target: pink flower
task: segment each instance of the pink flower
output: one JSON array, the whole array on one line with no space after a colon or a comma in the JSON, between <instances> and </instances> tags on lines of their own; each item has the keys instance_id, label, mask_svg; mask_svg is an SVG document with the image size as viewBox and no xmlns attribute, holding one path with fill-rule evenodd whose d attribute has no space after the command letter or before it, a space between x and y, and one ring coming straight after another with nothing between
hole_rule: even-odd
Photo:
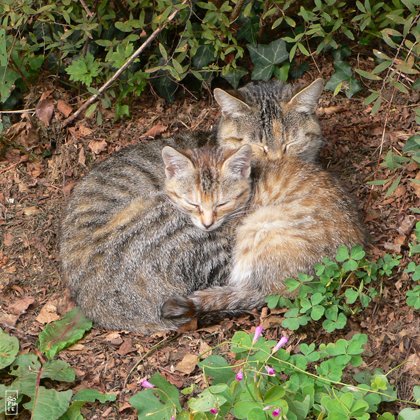
<instances>
[{"instance_id":1,"label":"pink flower","mask_svg":"<svg viewBox=\"0 0 420 420\"><path fill-rule=\"evenodd\" d=\"M281 410L278 408L274 410L273 409L272 416L274 417L278 417L280 414Z\"/></svg>"},{"instance_id":2,"label":"pink flower","mask_svg":"<svg viewBox=\"0 0 420 420\"><path fill-rule=\"evenodd\" d=\"M267 365L266 364L265 368L269 376L275 376L275 372L274 368L271 367Z\"/></svg>"},{"instance_id":3,"label":"pink flower","mask_svg":"<svg viewBox=\"0 0 420 420\"><path fill-rule=\"evenodd\" d=\"M155 387L154 385L145 379L140 382L140 385L144 388L150 389Z\"/></svg>"},{"instance_id":4,"label":"pink flower","mask_svg":"<svg viewBox=\"0 0 420 420\"><path fill-rule=\"evenodd\" d=\"M170 420L176 420L176 417L175 416L171 416Z\"/></svg>"},{"instance_id":5,"label":"pink flower","mask_svg":"<svg viewBox=\"0 0 420 420\"><path fill-rule=\"evenodd\" d=\"M269 409L273 406L270 405L268 405L264 407L263 410L264 411L270 410Z\"/></svg>"},{"instance_id":6,"label":"pink flower","mask_svg":"<svg viewBox=\"0 0 420 420\"><path fill-rule=\"evenodd\" d=\"M241 370L237 372L236 376L236 380L238 381L242 381L243 379L243 373L242 368Z\"/></svg>"},{"instance_id":7,"label":"pink flower","mask_svg":"<svg viewBox=\"0 0 420 420\"><path fill-rule=\"evenodd\" d=\"M282 337L274 347L273 349L273 353L277 352L277 351L285 345L286 345L288 341L288 337L284 336L282 336Z\"/></svg>"},{"instance_id":8,"label":"pink flower","mask_svg":"<svg viewBox=\"0 0 420 420\"><path fill-rule=\"evenodd\" d=\"M216 408L211 408L210 411L210 413L215 415L216 414L218 413L218 409Z\"/></svg>"},{"instance_id":9,"label":"pink flower","mask_svg":"<svg viewBox=\"0 0 420 420\"><path fill-rule=\"evenodd\" d=\"M261 336L263 331L263 327L261 326L257 326L255 330L254 336L253 339L252 344L255 344Z\"/></svg>"}]
</instances>

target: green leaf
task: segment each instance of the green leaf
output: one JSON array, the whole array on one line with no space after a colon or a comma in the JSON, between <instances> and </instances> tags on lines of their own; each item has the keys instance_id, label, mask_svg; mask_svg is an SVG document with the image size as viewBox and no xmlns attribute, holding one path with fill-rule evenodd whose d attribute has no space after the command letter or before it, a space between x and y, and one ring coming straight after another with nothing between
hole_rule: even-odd
<instances>
[{"instance_id":1,"label":"green leaf","mask_svg":"<svg viewBox=\"0 0 420 420\"><path fill-rule=\"evenodd\" d=\"M355 260L358 261L364 258L366 254L361 245L357 245L351 248L350 257Z\"/></svg>"},{"instance_id":2,"label":"green leaf","mask_svg":"<svg viewBox=\"0 0 420 420\"><path fill-rule=\"evenodd\" d=\"M267 297L266 297L265 301L266 301L268 308L273 309L275 309L277 306L279 302L280 296L276 295L271 295Z\"/></svg>"},{"instance_id":3,"label":"green leaf","mask_svg":"<svg viewBox=\"0 0 420 420\"><path fill-rule=\"evenodd\" d=\"M214 407L218 407L222 405L227 401L225 397L220 394L213 394L209 389L205 389L201 394L199 394L197 398L191 398L188 402L188 406L195 412L205 412L210 411L210 409Z\"/></svg>"},{"instance_id":4,"label":"green leaf","mask_svg":"<svg viewBox=\"0 0 420 420\"><path fill-rule=\"evenodd\" d=\"M69 312L60 320L53 322L46 326L39 336L39 349L51 360L59 351L72 345L82 338L86 332L92 328L92 322L86 318L78 308L76 308Z\"/></svg>"},{"instance_id":5,"label":"green leaf","mask_svg":"<svg viewBox=\"0 0 420 420\"><path fill-rule=\"evenodd\" d=\"M24 354L18 356L12 366L12 370L10 372L11 375L17 377L11 386L13 390L14 389L19 390L19 393L30 397L34 396L36 384L36 379L41 366L36 355L32 354Z\"/></svg>"},{"instance_id":6,"label":"green leaf","mask_svg":"<svg viewBox=\"0 0 420 420\"><path fill-rule=\"evenodd\" d=\"M150 382L157 387L155 392L159 393L161 401L165 402L177 407L178 410L181 410L182 408L179 401L179 392L177 388L173 385L168 382L163 376L157 373L150 378Z\"/></svg>"},{"instance_id":7,"label":"green leaf","mask_svg":"<svg viewBox=\"0 0 420 420\"><path fill-rule=\"evenodd\" d=\"M96 61L94 57L91 53L87 53L85 57L82 57L73 61L65 70L70 77L70 80L83 83L87 86L91 85L94 78L99 75L100 71L100 64Z\"/></svg>"},{"instance_id":8,"label":"green leaf","mask_svg":"<svg viewBox=\"0 0 420 420\"><path fill-rule=\"evenodd\" d=\"M198 365L203 371L205 375L213 378L213 384L227 383L234 378L235 374L231 368L228 362L222 356L218 355L211 355L204 360L198 363ZM243 349L240 351L244 351Z\"/></svg>"},{"instance_id":9,"label":"green leaf","mask_svg":"<svg viewBox=\"0 0 420 420\"><path fill-rule=\"evenodd\" d=\"M241 353L248 350L246 349L250 347L251 347L252 341L250 335L242 331L237 331L233 336L231 342L231 351L235 353Z\"/></svg>"},{"instance_id":10,"label":"green leaf","mask_svg":"<svg viewBox=\"0 0 420 420\"><path fill-rule=\"evenodd\" d=\"M31 419L36 420L56 420L66 412L69 406L72 395L72 391L71 390L60 392L53 389L47 389L40 385L36 394L28 403L24 404L24 407L32 412Z\"/></svg>"},{"instance_id":11,"label":"green leaf","mask_svg":"<svg viewBox=\"0 0 420 420\"><path fill-rule=\"evenodd\" d=\"M141 419L156 420L169 419L174 412L174 410L172 406L168 404L162 404L160 400L156 397L152 389L147 389L136 394L129 399L130 404L137 410L138 418Z\"/></svg>"},{"instance_id":12,"label":"green leaf","mask_svg":"<svg viewBox=\"0 0 420 420\"><path fill-rule=\"evenodd\" d=\"M348 248L344 245L340 245L337 250L336 256L336 260L339 262L343 262L349 259L350 255L349 254Z\"/></svg>"},{"instance_id":13,"label":"green leaf","mask_svg":"<svg viewBox=\"0 0 420 420\"><path fill-rule=\"evenodd\" d=\"M230 69L228 73L222 75L223 78L230 83L231 86L235 89L237 89L242 78L244 76L249 73L248 72L248 71L240 67L235 68L237 69Z\"/></svg>"},{"instance_id":14,"label":"green leaf","mask_svg":"<svg viewBox=\"0 0 420 420\"><path fill-rule=\"evenodd\" d=\"M6 31L4 28L0 28L0 67L6 67L8 63L8 57L6 43Z\"/></svg>"},{"instance_id":15,"label":"green leaf","mask_svg":"<svg viewBox=\"0 0 420 420\"><path fill-rule=\"evenodd\" d=\"M98 401L102 403L108 402L112 402L116 400L116 395L112 394L105 394L94 389L82 389L77 392L73 398L73 401L84 402L93 402Z\"/></svg>"},{"instance_id":16,"label":"green leaf","mask_svg":"<svg viewBox=\"0 0 420 420\"><path fill-rule=\"evenodd\" d=\"M239 400L234 404L233 413L235 417L235 418L242 419L251 419L250 415L249 414L255 409L261 409L261 404L255 401L249 401Z\"/></svg>"},{"instance_id":17,"label":"green leaf","mask_svg":"<svg viewBox=\"0 0 420 420\"><path fill-rule=\"evenodd\" d=\"M287 59L289 55L287 51L285 42L281 39L278 39L267 45L259 44L255 46L248 44L247 47L250 53L251 58L254 65L254 69L252 73L252 80L269 80L274 70L274 65L279 64Z\"/></svg>"},{"instance_id":18,"label":"green leaf","mask_svg":"<svg viewBox=\"0 0 420 420\"><path fill-rule=\"evenodd\" d=\"M418 420L420 416L420 409L408 408L404 408L403 410L399 412L398 416L398 420Z\"/></svg>"},{"instance_id":19,"label":"green leaf","mask_svg":"<svg viewBox=\"0 0 420 420\"><path fill-rule=\"evenodd\" d=\"M204 45L200 45L197 50L196 53L193 58L193 64L195 68L200 69L201 69L206 66L214 60L215 51L214 50L213 46L206 44Z\"/></svg>"},{"instance_id":20,"label":"green leaf","mask_svg":"<svg viewBox=\"0 0 420 420\"><path fill-rule=\"evenodd\" d=\"M284 280L284 284L286 285L288 292L291 292L297 289L301 284L299 281L291 278L288 278Z\"/></svg>"},{"instance_id":21,"label":"green leaf","mask_svg":"<svg viewBox=\"0 0 420 420\"><path fill-rule=\"evenodd\" d=\"M418 152L420 149L420 135L416 134L408 138L403 148L403 152L405 153L409 153Z\"/></svg>"},{"instance_id":22,"label":"green leaf","mask_svg":"<svg viewBox=\"0 0 420 420\"><path fill-rule=\"evenodd\" d=\"M6 333L0 328L0 370L3 369L13 363L19 351L19 343L17 337L11 336Z\"/></svg>"},{"instance_id":23,"label":"green leaf","mask_svg":"<svg viewBox=\"0 0 420 420\"><path fill-rule=\"evenodd\" d=\"M66 362L61 360L54 360L48 361L43 365L42 371L41 378L47 378L58 381L69 382L73 382L75 379L75 372L73 368Z\"/></svg>"},{"instance_id":24,"label":"green leaf","mask_svg":"<svg viewBox=\"0 0 420 420\"><path fill-rule=\"evenodd\" d=\"M312 307L311 314L311 318L316 321L318 321L324 315L325 309L324 307L319 305L316 305Z\"/></svg>"},{"instance_id":25,"label":"green leaf","mask_svg":"<svg viewBox=\"0 0 420 420\"><path fill-rule=\"evenodd\" d=\"M354 304L357 299L359 295L358 291L357 291L353 289L346 289L345 293L346 301L347 304Z\"/></svg>"},{"instance_id":26,"label":"green leaf","mask_svg":"<svg viewBox=\"0 0 420 420\"><path fill-rule=\"evenodd\" d=\"M343 270L347 271L345 272L355 271L358 267L358 263L352 259L349 260L343 263Z\"/></svg>"},{"instance_id":27,"label":"green leaf","mask_svg":"<svg viewBox=\"0 0 420 420\"><path fill-rule=\"evenodd\" d=\"M377 75L372 72L368 72L360 69L355 69L355 71L363 77L370 80L376 80L374 81L381 80L383 79L381 77Z\"/></svg>"},{"instance_id":28,"label":"green leaf","mask_svg":"<svg viewBox=\"0 0 420 420\"><path fill-rule=\"evenodd\" d=\"M400 176L398 176L393 182L386 192L385 197L390 197L395 191L399 185L400 182L402 177Z\"/></svg>"}]
</instances>

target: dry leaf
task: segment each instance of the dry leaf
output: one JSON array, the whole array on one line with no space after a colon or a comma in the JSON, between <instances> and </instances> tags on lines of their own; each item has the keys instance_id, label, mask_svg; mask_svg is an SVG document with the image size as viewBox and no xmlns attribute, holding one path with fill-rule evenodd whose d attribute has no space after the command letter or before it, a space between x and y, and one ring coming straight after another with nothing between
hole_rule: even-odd
<instances>
[{"instance_id":1,"label":"dry leaf","mask_svg":"<svg viewBox=\"0 0 420 420\"><path fill-rule=\"evenodd\" d=\"M407 359L407 363L403 366L404 371L411 373L409 374L411 375L419 377L420 375L420 358L416 353L412 353Z\"/></svg>"},{"instance_id":2,"label":"dry leaf","mask_svg":"<svg viewBox=\"0 0 420 420\"><path fill-rule=\"evenodd\" d=\"M13 237L11 233L10 232L6 232L3 236L3 243L5 247L10 247L13 243Z\"/></svg>"},{"instance_id":3,"label":"dry leaf","mask_svg":"<svg viewBox=\"0 0 420 420\"><path fill-rule=\"evenodd\" d=\"M192 355L194 354L187 353L179 363L177 364L175 369L180 372L187 374L191 374L194 371L199 359L197 355Z\"/></svg>"},{"instance_id":4,"label":"dry leaf","mask_svg":"<svg viewBox=\"0 0 420 420\"><path fill-rule=\"evenodd\" d=\"M48 127L52 118L54 110L54 103L52 99L43 99L38 102L38 103L36 107L36 114L39 119L44 125Z\"/></svg>"},{"instance_id":5,"label":"dry leaf","mask_svg":"<svg viewBox=\"0 0 420 420\"><path fill-rule=\"evenodd\" d=\"M80 125L78 128L81 136L86 136L90 135L93 131L93 130L83 125Z\"/></svg>"},{"instance_id":6,"label":"dry leaf","mask_svg":"<svg viewBox=\"0 0 420 420\"><path fill-rule=\"evenodd\" d=\"M406 236L410 234L416 222L416 216L412 215L407 215L403 220L398 228L398 232L402 235Z\"/></svg>"},{"instance_id":7,"label":"dry leaf","mask_svg":"<svg viewBox=\"0 0 420 420\"><path fill-rule=\"evenodd\" d=\"M107 149L107 142L104 140L100 140L102 141L90 141L88 145L89 149L95 154L98 154Z\"/></svg>"},{"instance_id":8,"label":"dry leaf","mask_svg":"<svg viewBox=\"0 0 420 420\"><path fill-rule=\"evenodd\" d=\"M200 340L200 342L199 351L200 355L204 355L206 357L212 354L212 347L205 342L206 341Z\"/></svg>"},{"instance_id":9,"label":"dry leaf","mask_svg":"<svg viewBox=\"0 0 420 420\"><path fill-rule=\"evenodd\" d=\"M169 127L159 123L155 125L148 130L140 137L142 138L153 138L161 134L167 130L167 128Z\"/></svg>"},{"instance_id":10,"label":"dry leaf","mask_svg":"<svg viewBox=\"0 0 420 420\"><path fill-rule=\"evenodd\" d=\"M17 301L14 303L8 306L8 312L18 316L26 312L27 308L33 303L35 299L33 297L29 296L28 297L22 298Z\"/></svg>"},{"instance_id":11,"label":"dry leaf","mask_svg":"<svg viewBox=\"0 0 420 420\"><path fill-rule=\"evenodd\" d=\"M48 303L46 303L35 320L42 324L46 324L57 320L61 317L57 314L57 309L55 305Z\"/></svg>"},{"instance_id":12,"label":"dry leaf","mask_svg":"<svg viewBox=\"0 0 420 420\"><path fill-rule=\"evenodd\" d=\"M15 327L17 321L19 317L18 315L9 314L4 312L0 312L0 326L4 327L8 327L11 328Z\"/></svg>"},{"instance_id":13,"label":"dry leaf","mask_svg":"<svg viewBox=\"0 0 420 420\"><path fill-rule=\"evenodd\" d=\"M67 348L67 350L72 351L81 351L85 349L85 346L83 344L77 343Z\"/></svg>"},{"instance_id":14,"label":"dry leaf","mask_svg":"<svg viewBox=\"0 0 420 420\"><path fill-rule=\"evenodd\" d=\"M121 345L117 351L117 353L123 356L129 353L136 351L136 348L133 347L131 338L126 338Z\"/></svg>"},{"instance_id":15,"label":"dry leaf","mask_svg":"<svg viewBox=\"0 0 420 420\"><path fill-rule=\"evenodd\" d=\"M38 214L40 211L40 209L35 206L31 206L23 209L23 212L25 216L32 216Z\"/></svg>"},{"instance_id":16,"label":"dry leaf","mask_svg":"<svg viewBox=\"0 0 420 420\"><path fill-rule=\"evenodd\" d=\"M123 340L118 332L112 332L108 334L107 334L105 338L105 340L109 342L114 345L119 345L123 343Z\"/></svg>"},{"instance_id":17,"label":"dry leaf","mask_svg":"<svg viewBox=\"0 0 420 420\"><path fill-rule=\"evenodd\" d=\"M420 172L418 172L415 178L415 180L412 180L414 181L410 183L412 188L414 189L414 191L418 198L420 198Z\"/></svg>"},{"instance_id":18,"label":"dry leaf","mask_svg":"<svg viewBox=\"0 0 420 420\"><path fill-rule=\"evenodd\" d=\"M75 181L69 181L63 188L63 193L65 197L67 197L69 196L71 192L74 187L75 183Z\"/></svg>"},{"instance_id":19,"label":"dry leaf","mask_svg":"<svg viewBox=\"0 0 420 420\"><path fill-rule=\"evenodd\" d=\"M83 146L82 145L79 151L78 162L78 163L85 167L86 167L85 162L86 161L85 154Z\"/></svg>"},{"instance_id":20,"label":"dry leaf","mask_svg":"<svg viewBox=\"0 0 420 420\"><path fill-rule=\"evenodd\" d=\"M72 112L72 107L69 105L64 101L60 99L60 100L57 101L57 107L58 111L62 113L65 118L67 118Z\"/></svg>"}]
</instances>

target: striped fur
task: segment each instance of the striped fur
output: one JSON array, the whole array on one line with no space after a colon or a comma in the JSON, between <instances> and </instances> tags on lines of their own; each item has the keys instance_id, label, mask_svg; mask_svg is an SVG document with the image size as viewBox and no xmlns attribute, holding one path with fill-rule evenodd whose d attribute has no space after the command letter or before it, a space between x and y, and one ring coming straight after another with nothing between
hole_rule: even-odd
<instances>
[{"instance_id":1,"label":"striped fur","mask_svg":"<svg viewBox=\"0 0 420 420\"><path fill-rule=\"evenodd\" d=\"M270 151L271 155L275 152L296 156L308 162L315 162L323 142L321 131L315 112L316 107L323 88L323 79L318 79L294 95L292 86L279 81L259 82L249 84L231 94L220 89L215 89L214 95L222 110L222 116L218 129L218 143L222 146L237 147L242 144L251 144Z\"/></svg>"},{"instance_id":2,"label":"striped fur","mask_svg":"<svg viewBox=\"0 0 420 420\"><path fill-rule=\"evenodd\" d=\"M274 294L286 294L283 280L290 277L295 277L300 273L311 273L314 265L326 256L333 257L340 243L349 246L365 243L365 236L353 202L337 181L328 173L315 165L290 156L260 158L256 164L256 181L247 214L241 221L236 231L232 268L227 285L197 291L187 297L175 297L167 301L163 307L163 315L169 319L185 316L181 307L188 307L190 316L207 314L222 311L243 311L262 306L267 295Z\"/></svg>"}]
</instances>

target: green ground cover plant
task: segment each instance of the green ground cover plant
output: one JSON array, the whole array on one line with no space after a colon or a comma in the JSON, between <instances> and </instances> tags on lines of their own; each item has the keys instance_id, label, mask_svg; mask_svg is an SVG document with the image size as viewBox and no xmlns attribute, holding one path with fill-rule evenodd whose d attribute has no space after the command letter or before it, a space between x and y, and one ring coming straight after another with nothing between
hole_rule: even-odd
<instances>
[{"instance_id":1,"label":"green ground cover plant","mask_svg":"<svg viewBox=\"0 0 420 420\"><path fill-rule=\"evenodd\" d=\"M104 93L100 105L93 103L85 113L89 116L95 114L100 118L100 108L114 107L116 118L129 115L131 99L142 94L148 82L162 96L171 101L181 85L192 91L199 90L201 85L208 85L215 76L222 76L236 89L241 79L264 80L274 77L284 80L300 76L308 64L295 59L298 55L305 56L316 62L316 55L333 53L335 58L335 72L326 86L336 94L342 90L349 98L361 90L360 76L369 82L382 82L380 89L373 85L365 102L372 105L372 112L377 112L384 103L389 103L382 93L390 86L406 95L419 87L416 77L420 69L415 57L419 55L418 0L394 0L390 2L367 0L350 3L338 0L323 0L296 2L289 0L240 0L203 2L195 1L143 0L139 2L112 2L108 0L77 2L66 0L55 2L41 2L37 0L4 0L0 6L0 103L3 109L14 109L22 99L22 95L36 82L41 74L54 75L65 85L93 95L102 83L113 75L154 30L163 25L171 13L177 9L177 15L162 31L154 42L122 75L119 82ZM354 48L341 52L347 46L357 43L370 53L375 66L371 69L359 68L348 60L354 59Z\"/></svg>"},{"instance_id":2,"label":"green ground cover plant","mask_svg":"<svg viewBox=\"0 0 420 420\"><path fill-rule=\"evenodd\" d=\"M7 399L8 391L15 395L19 414L24 410L30 411L33 420L64 420L83 419L81 409L85 404L97 401L102 403L115 401L115 395L102 393L93 389L83 389L75 393L70 389L58 391L55 387L66 388L75 382L76 376L74 369L66 362L54 357L62 350L77 342L92 326L91 321L87 320L77 308L66 314L61 320L49 324L39 335L38 347L35 352L19 354L19 342L17 338L6 333L0 329L0 372L3 378L0 387L0 415L11 408ZM5 414L11 414L8 410Z\"/></svg>"}]
</instances>

